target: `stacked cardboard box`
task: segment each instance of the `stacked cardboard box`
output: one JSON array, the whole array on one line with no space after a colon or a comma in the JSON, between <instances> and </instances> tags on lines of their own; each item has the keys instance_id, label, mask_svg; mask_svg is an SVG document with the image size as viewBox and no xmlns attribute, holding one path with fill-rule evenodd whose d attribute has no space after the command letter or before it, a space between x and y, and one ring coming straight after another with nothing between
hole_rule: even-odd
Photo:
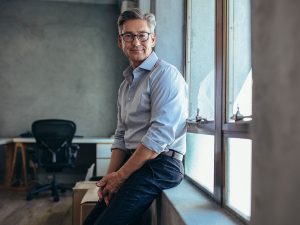
<instances>
[{"instance_id":1,"label":"stacked cardboard box","mask_svg":"<svg viewBox=\"0 0 300 225\"><path fill-rule=\"evenodd\" d=\"M72 222L73 220L73 225L81 225L81 217L80 219L81 211L81 202L88 189L95 188L96 186L95 181L83 181L81 182L77 182L75 186L73 188L73 209L72 213L73 215Z\"/></svg>"},{"instance_id":2,"label":"stacked cardboard box","mask_svg":"<svg viewBox=\"0 0 300 225\"><path fill-rule=\"evenodd\" d=\"M98 197L98 192L97 194L98 188L99 187L95 186L87 190L84 196L81 201L80 208L80 224L83 224L84 221L87 216L91 211L94 207L99 198Z\"/></svg>"}]
</instances>

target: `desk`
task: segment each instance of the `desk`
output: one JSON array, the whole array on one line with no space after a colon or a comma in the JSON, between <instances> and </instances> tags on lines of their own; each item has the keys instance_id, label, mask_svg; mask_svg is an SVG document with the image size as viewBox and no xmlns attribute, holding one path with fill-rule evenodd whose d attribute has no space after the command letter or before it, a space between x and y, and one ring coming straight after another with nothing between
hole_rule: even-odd
<instances>
[{"instance_id":1,"label":"desk","mask_svg":"<svg viewBox=\"0 0 300 225\"><path fill-rule=\"evenodd\" d=\"M10 187L13 181L14 177L16 163L17 153L20 151L22 158L22 181L21 186L26 189L28 185L27 181L26 148L26 144L32 144L36 143L35 138L22 138L19 137L15 138L0 138L0 145L6 145L7 147L6 155L5 160L6 161L5 176L4 186ZM87 137L83 138L74 138L71 143L82 144L96 144L96 153L95 157L96 167L96 176L102 176L106 171L107 167L110 160L110 149L112 142L113 144L113 139L109 138L93 137Z\"/></svg>"},{"instance_id":2,"label":"desk","mask_svg":"<svg viewBox=\"0 0 300 225\"><path fill-rule=\"evenodd\" d=\"M12 143L13 138L0 138L0 145L4 145L7 144Z\"/></svg>"},{"instance_id":3,"label":"desk","mask_svg":"<svg viewBox=\"0 0 300 225\"><path fill-rule=\"evenodd\" d=\"M110 138L92 137L87 137L83 138L74 138L72 141L72 143L81 144L87 143L88 144L95 144L108 143L112 143L113 141L114 140ZM11 141L15 143L22 143L26 144L31 143L36 143L35 139L33 138L24 138L16 137L18 138L4 139L2 140L6 141ZM0 139L1 140L3 139Z\"/></svg>"},{"instance_id":4,"label":"desk","mask_svg":"<svg viewBox=\"0 0 300 225\"><path fill-rule=\"evenodd\" d=\"M3 184L1 185L0 186L4 187L8 187L10 182L9 176L8 174L10 173L11 169L11 165L13 153L14 147L13 138L0 138L0 145L4 145L5 147L4 169L4 171L5 171Z\"/></svg>"}]
</instances>

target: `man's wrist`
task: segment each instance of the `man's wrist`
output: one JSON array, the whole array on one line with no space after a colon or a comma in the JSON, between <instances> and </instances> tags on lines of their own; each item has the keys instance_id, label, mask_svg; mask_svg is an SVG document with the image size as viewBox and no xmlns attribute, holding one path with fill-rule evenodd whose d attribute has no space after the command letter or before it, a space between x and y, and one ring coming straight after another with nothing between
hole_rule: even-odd
<instances>
[{"instance_id":1,"label":"man's wrist","mask_svg":"<svg viewBox=\"0 0 300 225\"><path fill-rule=\"evenodd\" d=\"M117 172L118 176L123 183L128 177L125 172L121 169L120 168Z\"/></svg>"}]
</instances>

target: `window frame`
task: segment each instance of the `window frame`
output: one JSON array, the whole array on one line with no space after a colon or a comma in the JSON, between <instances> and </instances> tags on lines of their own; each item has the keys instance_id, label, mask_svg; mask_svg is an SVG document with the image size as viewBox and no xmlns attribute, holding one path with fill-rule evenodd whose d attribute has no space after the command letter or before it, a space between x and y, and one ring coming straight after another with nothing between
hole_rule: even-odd
<instances>
[{"instance_id":1,"label":"window frame","mask_svg":"<svg viewBox=\"0 0 300 225\"><path fill-rule=\"evenodd\" d=\"M214 193L211 193L191 178L185 175L185 178L193 184L219 205L235 217L245 224L249 224L249 221L245 218L226 205L226 161L227 142L228 138L242 138L251 139L250 133L251 127L251 121L226 122L226 108L228 75L228 8L229 0L215 0L215 71L215 120L207 123L201 123L193 121L187 121L187 133L209 134L215 136L214 163ZM191 0L186 0L186 38L185 75L187 83L189 83L191 78L190 69L191 65L190 52L191 40L190 36L191 24Z\"/></svg>"}]
</instances>

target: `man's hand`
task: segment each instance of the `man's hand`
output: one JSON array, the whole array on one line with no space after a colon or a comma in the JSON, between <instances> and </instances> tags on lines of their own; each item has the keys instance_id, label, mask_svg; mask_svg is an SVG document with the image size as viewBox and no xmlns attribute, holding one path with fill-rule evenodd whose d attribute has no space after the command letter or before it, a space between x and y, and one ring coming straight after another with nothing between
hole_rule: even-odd
<instances>
[{"instance_id":1,"label":"man's hand","mask_svg":"<svg viewBox=\"0 0 300 225\"><path fill-rule=\"evenodd\" d=\"M125 180L125 178L123 178L119 172L113 172L105 176L99 181L96 184L99 188L98 192L99 200L104 199L104 200L107 206L108 205L111 198L119 189L122 184Z\"/></svg>"},{"instance_id":2,"label":"man's hand","mask_svg":"<svg viewBox=\"0 0 300 225\"><path fill-rule=\"evenodd\" d=\"M127 161L117 172L113 172L112 170L118 168L115 166L110 166L111 173L109 173L100 180L96 184L99 188L98 192L99 200L105 199L104 200L107 206L114 193L115 194L118 191L124 181L134 172L140 168L150 159L157 157L158 153L155 152L149 149L142 144L139 144L136 150ZM114 159L124 159L124 152L122 151L114 150L113 153ZM121 165L121 163L112 163L112 165ZM121 162L120 160L116 160L116 162Z\"/></svg>"}]
</instances>

